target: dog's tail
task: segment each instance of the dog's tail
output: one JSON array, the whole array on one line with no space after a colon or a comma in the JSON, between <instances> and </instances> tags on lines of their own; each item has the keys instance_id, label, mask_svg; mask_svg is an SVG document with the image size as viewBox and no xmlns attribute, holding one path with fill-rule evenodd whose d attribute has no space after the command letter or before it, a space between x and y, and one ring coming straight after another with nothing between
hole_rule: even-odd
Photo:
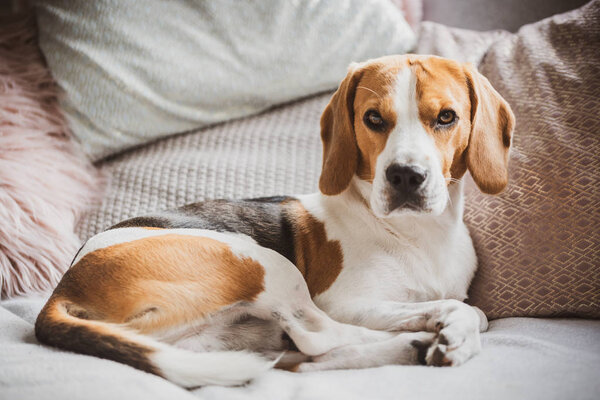
<instances>
[{"instance_id":1,"label":"dog's tail","mask_svg":"<svg viewBox=\"0 0 600 400\"><path fill-rule=\"evenodd\" d=\"M274 365L276 360L270 361L254 353L239 351L207 352L198 353L177 348L134 332L118 324L89 319L85 311L63 297L53 295L38 316L35 326L36 337L42 343L67 350L120 362L144 371L158 375L184 387L195 387L208 384L229 385L241 384L257 376Z\"/></svg>"}]
</instances>

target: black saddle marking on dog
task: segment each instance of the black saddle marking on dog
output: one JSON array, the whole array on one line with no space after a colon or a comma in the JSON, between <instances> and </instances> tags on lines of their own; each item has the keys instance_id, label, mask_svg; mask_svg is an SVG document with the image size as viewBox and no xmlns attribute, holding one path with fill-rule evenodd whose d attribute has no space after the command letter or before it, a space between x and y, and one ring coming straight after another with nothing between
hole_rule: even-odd
<instances>
[{"instance_id":1,"label":"black saddle marking on dog","mask_svg":"<svg viewBox=\"0 0 600 400\"><path fill-rule=\"evenodd\" d=\"M292 216L288 214L285 204L296 199L282 196L235 200L214 200L190 204L174 210L165 211L150 215L132 218L121 222L108 229L128 227L150 227L170 229L180 228L199 229L206 229L221 232L228 232L245 234L253 239L260 245L278 252L295 264L295 254Z\"/></svg>"}]
</instances>

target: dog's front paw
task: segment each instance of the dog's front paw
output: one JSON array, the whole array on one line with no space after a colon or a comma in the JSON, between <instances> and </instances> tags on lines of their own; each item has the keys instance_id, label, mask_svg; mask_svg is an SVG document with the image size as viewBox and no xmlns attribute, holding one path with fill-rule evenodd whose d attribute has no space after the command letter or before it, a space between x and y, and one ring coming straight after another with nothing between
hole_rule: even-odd
<instances>
[{"instance_id":1,"label":"dog's front paw","mask_svg":"<svg viewBox=\"0 0 600 400\"><path fill-rule=\"evenodd\" d=\"M430 347L426 350L425 361L426 365L435 366L457 366L462 364L481 351L481 341L479 332L480 328L479 316L470 306L464 306L456 307L440 317L436 324L437 336Z\"/></svg>"}]
</instances>

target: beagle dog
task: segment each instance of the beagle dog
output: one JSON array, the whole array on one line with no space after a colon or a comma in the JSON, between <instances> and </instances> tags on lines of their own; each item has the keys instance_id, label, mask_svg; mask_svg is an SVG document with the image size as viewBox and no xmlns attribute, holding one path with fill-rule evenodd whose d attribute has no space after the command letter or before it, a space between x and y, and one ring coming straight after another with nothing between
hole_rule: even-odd
<instances>
[{"instance_id":1,"label":"beagle dog","mask_svg":"<svg viewBox=\"0 0 600 400\"><path fill-rule=\"evenodd\" d=\"M507 185L507 162L515 118L508 104L473 66L433 56L402 55L384 57L352 65L321 117L323 161L318 194L198 203L121 222L86 241L36 320L35 333L40 343L124 363L188 387L210 384L241 384L276 364L297 371L374 367L389 364L460 365L481 350L480 333L488 327L483 312L464 303L478 261L463 216L462 179L468 169L482 192L496 194Z\"/></svg>"}]
</instances>

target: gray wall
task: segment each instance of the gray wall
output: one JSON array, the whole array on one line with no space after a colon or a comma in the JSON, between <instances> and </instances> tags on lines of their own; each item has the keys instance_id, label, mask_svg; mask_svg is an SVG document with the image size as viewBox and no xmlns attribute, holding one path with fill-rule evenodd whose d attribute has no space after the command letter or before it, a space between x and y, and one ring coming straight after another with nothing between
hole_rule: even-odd
<instances>
[{"instance_id":1,"label":"gray wall","mask_svg":"<svg viewBox=\"0 0 600 400\"><path fill-rule=\"evenodd\" d=\"M424 0L424 19L451 26L476 30L504 29L514 32L521 26L528 23L534 22L549 16L577 8L589 1L587 0Z\"/></svg>"}]
</instances>

